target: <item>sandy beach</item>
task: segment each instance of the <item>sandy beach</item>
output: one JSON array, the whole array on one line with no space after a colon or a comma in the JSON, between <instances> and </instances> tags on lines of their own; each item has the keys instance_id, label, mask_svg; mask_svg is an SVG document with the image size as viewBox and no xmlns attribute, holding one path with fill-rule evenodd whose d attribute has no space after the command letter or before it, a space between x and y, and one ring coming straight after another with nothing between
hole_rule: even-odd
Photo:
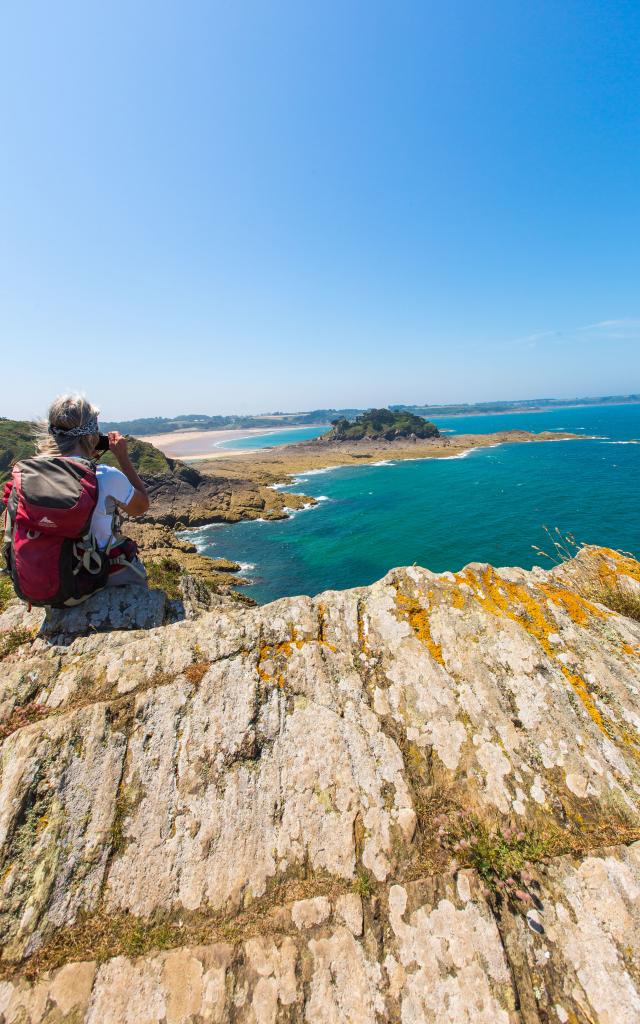
<instances>
[{"instance_id":1,"label":"sandy beach","mask_svg":"<svg viewBox=\"0 0 640 1024\"><path fill-rule=\"evenodd\" d=\"M152 444L167 456L191 461L206 460L229 457L230 451L221 446L228 441L279 433L295 429L292 425L270 429L261 427L238 429L225 429L206 431L180 431L142 436L138 439ZM256 449L236 449L230 450L234 456L245 454ZM303 426L315 426L311 424Z\"/></svg>"}]
</instances>

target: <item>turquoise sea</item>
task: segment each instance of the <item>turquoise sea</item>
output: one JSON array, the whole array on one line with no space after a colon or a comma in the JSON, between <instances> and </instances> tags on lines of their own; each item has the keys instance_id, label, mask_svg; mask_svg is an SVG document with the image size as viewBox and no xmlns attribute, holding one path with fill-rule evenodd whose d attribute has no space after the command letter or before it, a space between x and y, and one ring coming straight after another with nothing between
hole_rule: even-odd
<instances>
[{"instance_id":1,"label":"turquoise sea","mask_svg":"<svg viewBox=\"0 0 640 1024\"><path fill-rule=\"evenodd\" d=\"M290 489L319 498L319 505L297 512L287 521L214 525L187 532L203 553L238 560L253 583L243 591L262 603L283 596L368 584L383 576L391 567L416 563L434 571L457 570L470 561L487 561L499 566L545 564L531 546L551 548L543 526L573 533L578 540L640 553L640 405L568 408L549 412L434 419L441 428L461 433L493 432L501 429L560 430L599 436L593 440L503 445L459 457L346 468L302 474Z\"/></svg>"},{"instance_id":2,"label":"turquoise sea","mask_svg":"<svg viewBox=\"0 0 640 1024\"><path fill-rule=\"evenodd\" d=\"M258 434L242 438L238 438L219 443L218 447L223 448L247 450L252 449L260 449L279 446L313 439L324 433L331 428L329 424L304 427L293 427L289 429L280 428L276 431L263 434Z\"/></svg>"}]
</instances>

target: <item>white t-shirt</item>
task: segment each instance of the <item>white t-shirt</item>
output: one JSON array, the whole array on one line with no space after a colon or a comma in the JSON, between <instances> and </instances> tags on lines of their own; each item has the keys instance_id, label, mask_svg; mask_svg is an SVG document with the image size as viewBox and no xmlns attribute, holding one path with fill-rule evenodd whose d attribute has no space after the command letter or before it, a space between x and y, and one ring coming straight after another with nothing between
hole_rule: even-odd
<instances>
[{"instance_id":1,"label":"white t-shirt","mask_svg":"<svg viewBox=\"0 0 640 1024\"><path fill-rule=\"evenodd\" d=\"M98 485L98 498L91 522L91 531L99 548L104 549L112 538L112 520L116 505L127 505L134 496L135 489L121 470L111 466L99 464L96 468L96 474Z\"/></svg>"}]
</instances>

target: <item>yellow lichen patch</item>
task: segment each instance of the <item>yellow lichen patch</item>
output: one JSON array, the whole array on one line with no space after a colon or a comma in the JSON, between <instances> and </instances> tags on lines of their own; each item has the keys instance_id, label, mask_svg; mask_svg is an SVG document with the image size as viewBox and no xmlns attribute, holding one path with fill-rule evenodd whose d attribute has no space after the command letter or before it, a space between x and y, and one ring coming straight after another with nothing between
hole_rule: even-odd
<instances>
[{"instance_id":1,"label":"yellow lichen patch","mask_svg":"<svg viewBox=\"0 0 640 1024\"><path fill-rule=\"evenodd\" d=\"M604 734L612 738L611 730L606 726L583 679L572 672L558 660L557 653L548 638L556 629L556 624L548 615L548 610L534 598L525 585L508 581L497 575L489 565L482 574L481 581L468 569L464 574L464 579L473 589L475 595L485 609L494 614L502 615L517 623L535 637L548 657L556 663L593 721ZM569 600L570 592L544 585L540 589L550 599L562 603L572 618L583 614L588 602L576 604Z\"/></svg>"},{"instance_id":2,"label":"yellow lichen patch","mask_svg":"<svg viewBox=\"0 0 640 1024\"><path fill-rule=\"evenodd\" d=\"M510 582L497 575L492 567L488 566L482 574L481 581L468 569L465 574L465 580L472 588L484 608L494 614L503 615L518 623L542 643L549 646L548 639L549 633L555 631L555 624L549 621L546 610L523 584Z\"/></svg>"},{"instance_id":3,"label":"yellow lichen patch","mask_svg":"<svg viewBox=\"0 0 640 1024\"><path fill-rule=\"evenodd\" d=\"M623 643L622 648L623 652L633 657L640 657L640 646L634 647L627 643Z\"/></svg>"},{"instance_id":4,"label":"yellow lichen patch","mask_svg":"<svg viewBox=\"0 0 640 1024\"><path fill-rule=\"evenodd\" d=\"M612 549L602 548L599 553L598 564L598 570L601 578L611 580L611 576L615 578L624 575L640 583L640 563L630 556ZM616 565L610 566L609 560L613 561Z\"/></svg>"},{"instance_id":5,"label":"yellow lichen patch","mask_svg":"<svg viewBox=\"0 0 640 1024\"><path fill-rule=\"evenodd\" d=\"M610 736L610 731L605 725L601 715L597 708L584 680L579 675L572 673L564 665L560 665L563 674L582 703L586 711L599 728L605 735Z\"/></svg>"},{"instance_id":6,"label":"yellow lichen patch","mask_svg":"<svg viewBox=\"0 0 640 1024\"><path fill-rule=\"evenodd\" d=\"M441 645L434 640L431 633L430 624L427 610L423 608L417 600L402 594L396 590L396 603L403 617L410 625L418 639L426 646L430 654L440 665L444 666L444 660Z\"/></svg>"},{"instance_id":7,"label":"yellow lichen patch","mask_svg":"<svg viewBox=\"0 0 640 1024\"><path fill-rule=\"evenodd\" d=\"M263 683L271 685L275 682L282 689L285 684L285 674L286 664L294 650L300 650L307 644L317 644L322 647L335 652L335 647L321 639L310 638L312 639L292 639L271 645L265 644L260 645L257 666L258 676ZM276 671L272 673L265 670L264 665L270 661L274 663ZM290 631L292 636L296 636L293 625Z\"/></svg>"},{"instance_id":8,"label":"yellow lichen patch","mask_svg":"<svg viewBox=\"0 0 640 1024\"><path fill-rule=\"evenodd\" d=\"M276 683L280 688L284 688L284 665L290 656L294 647L299 648L303 646L303 641L287 641L272 645L264 645L260 647L257 669L258 675L263 683L270 684ZM270 661L275 662L277 669L283 668L273 673L267 672L263 666Z\"/></svg>"},{"instance_id":9,"label":"yellow lichen patch","mask_svg":"<svg viewBox=\"0 0 640 1024\"><path fill-rule=\"evenodd\" d=\"M326 622L326 610L324 605L319 601L317 608L318 626L318 637L320 642L325 642Z\"/></svg>"},{"instance_id":10,"label":"yellow lichen patch","mask_svg":"<svg viewBox=\"0 0 640 1024\"><path fill-rule=\"evenodd\" d=\"M462 591L459 587L455 587L451 592L451 598L453 607L460 610L464 608L465 604L465 600L464 595Z\"/></svg>"},{"instance_id":11,"label":"yellow lichen patch","mask_svg":"<svg viewBox=\"0 0 640 1024\"><path fill-rule=\"evenodd\" d=\"M591 617L602 619L606 617L605 613L590 601L567 589L553 584L541 584L540 589L551 601L564 609L575 624L586 625Z\"/></svg>"}]
</instances>

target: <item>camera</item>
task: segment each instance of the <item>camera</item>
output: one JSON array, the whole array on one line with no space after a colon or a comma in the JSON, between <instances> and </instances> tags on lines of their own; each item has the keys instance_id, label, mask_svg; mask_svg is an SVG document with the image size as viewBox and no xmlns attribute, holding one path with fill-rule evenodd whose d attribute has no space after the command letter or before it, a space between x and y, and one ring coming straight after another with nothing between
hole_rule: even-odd
<instances>
[{"instance_id":1,"label":"camera","mask_svg":"<svg viewBox=\"0 0 640 1024\"><path fill-rule=\"evenodd\" d=\"M95 451L101 452L105 452L109 450L109 440L108 436L103 434L99 434L99 438L97 443L95 447Z\"/></svg>"}]
</instances>

